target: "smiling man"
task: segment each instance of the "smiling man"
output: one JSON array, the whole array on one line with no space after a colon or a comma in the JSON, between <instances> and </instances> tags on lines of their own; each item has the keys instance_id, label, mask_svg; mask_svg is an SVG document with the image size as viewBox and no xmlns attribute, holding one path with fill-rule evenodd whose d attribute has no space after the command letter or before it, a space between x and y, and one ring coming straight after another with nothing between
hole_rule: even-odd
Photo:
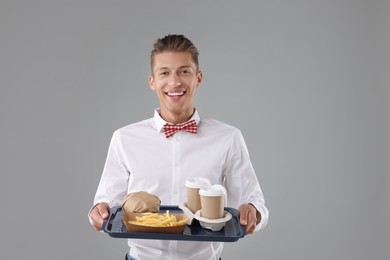
<instances>
[{"instance_id":1,"label":"smiling man","mask_svg":"<svg viewBox=\"0 0 390 260\"><path fill-rule=\"evenodd\" d=\"M152 53L152 74L149 78L149 83L152 89L156 92L160 102L160 116L169 123L182 123L188 120L194 113L194 97L196 89L199 87L202 81L202 72L198 70L198 66L194 61L190 52L169 50L164 52L157 52Z\"/></svg>"},{"instance_id":2,"label":"smiling man","mask_svg":"<svg viewBox=\"0 0 390 260\"><path fill-rule=\"evenodd\" d=\"M110 208L121 205L127 194L138 191L145 191L158 196L162 205L179 205L186 202L185 181L194 177L203 177L209 179L211 183L223 185L226 189L227 207L238 208L240 215L240 223L245 226L248 235L266 226L268 219L268 213L260 186L250 160L248 151L243 137L239 129L214 119L201 119L193 101L196 91L202 82L202 73L199 69L197 49L191 41L182 35L169 35L156 41L151 54L151 74L148 79L150 87L158 96L160 107L153 112L155 117L123 127L114 132L109 148L107 158L89 217L92 226L100 231L103 221L108 217ZM129 239L130 252L125 259L157 259L161 260L184 259L219 260L224 246L222 242L175 241L161 240L145 240Z\"/></svg>"}]
</instances>

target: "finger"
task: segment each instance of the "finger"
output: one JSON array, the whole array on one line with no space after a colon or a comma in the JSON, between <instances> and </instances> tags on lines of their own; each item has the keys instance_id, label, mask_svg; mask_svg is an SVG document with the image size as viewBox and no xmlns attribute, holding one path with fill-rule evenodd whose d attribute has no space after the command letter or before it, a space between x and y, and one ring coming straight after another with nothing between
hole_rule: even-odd
<instances>
[{"instance_id":1,"label":"finger","mask_svg":"<svg viewBox=\"0 0 390 260\"><path fill-rule=\"evenodd\" d=\"M109 210L107 205L105 204L98 204L92 209L90 214L91 224L95 229L99 231L102 229L103 221L108 218L109 214Z\"/></svg>"},{"instance_id":2,"label":"finger","mask_svg":"<svg viewBox=\"0 0 390 260\"><path fill-rule=\"evenodd\" d=\"M257 220L256 216L256 212L253 207L252 207L248 205L242 205L239 210L240 210L240 224L244 226L246 226L246 230L247 234L252 234L254 231L256 226Z\"/></svg>"},{"instance_id":3,"label":"finger","mask_svg":"<svg viewBox=\"0 0 390 260\"><path fill-rule=\"evenodd\" d=\"M93 210L90 215L91 225L98 231L100 231L102 226L103 220L97 211L96 209L94 213Z\"/></svg>"},{"instance_id":4,"label":"finger","mask_svg":"<svg viewBox=\"0 0 390 260\"><path fill-rule=\"evenodd\" d=\"M98 205L97 207L99 214L104 220L108 218L109 214L109 211L106 205L102 204L104 205Z\"/></svg>"},{"instance_id":5,"label":"finger","mask_svg":"<svg viewBox=\"0 0 390 260\"><path fill-rule=\"evenodd\" d=\"M245 226L249 223L247 221L248 219L248 215L249 211L247 207L244 206L240 208L240 224Z\"/></svg>"},{"instance_id":6,"label":"finger","mask_svg":"<svg viewBox=\"0 0 390 260\"><path fill-rule=\"evenodd\" d=\"M255 225L254 225L249 226L248 224L246 232L248 233L246 234L253 234L255 229Z\"/></svg>"},{"instance_id":7,"label":"finger","mask_svg":"<svg viewBox=\"0 0 390 260\"><path fill-rule=\"evenodd\" d=\"M252 234L254 232L256 225L256 218L255 213L254 215L252 211L249 215L248 213L248 217L247 232L248 234Z\"/></svg>"}]
</instances>

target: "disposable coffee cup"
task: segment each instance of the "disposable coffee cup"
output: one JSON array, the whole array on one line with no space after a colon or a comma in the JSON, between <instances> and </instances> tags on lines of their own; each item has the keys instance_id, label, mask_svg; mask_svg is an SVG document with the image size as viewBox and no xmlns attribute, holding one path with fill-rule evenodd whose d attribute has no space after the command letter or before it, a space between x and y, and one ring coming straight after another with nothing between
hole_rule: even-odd
<instances>
[{"instance_id":1,"label":"disposable coffee cup","mask_svg":"<svg viewBox=\"0 0 390 260\"><path fill-rule=\"evenodd\" d=\"M187 192L187 208L188 208L194 213L201 209L201 204L200 197L199 193L200 189L206 189L210 187L211 185L210 181L206 178L199 177L195 177L191 179L186 181L185 184Z\"/></svg>"},{"instance_id":2,"label":"disposable coffee cup","mask_svg":"<svg viewBox=\"0 0 390 260\"><path fill-rule=\"evenodd\" d=\"M199 193L201 202L201 216L208 219L215 219L224 218L225 216L225 211L224 211L226 191L224 187L221 185L214 185L210 187L205 189L200 189Z\"/></svg>"}]
</instances>

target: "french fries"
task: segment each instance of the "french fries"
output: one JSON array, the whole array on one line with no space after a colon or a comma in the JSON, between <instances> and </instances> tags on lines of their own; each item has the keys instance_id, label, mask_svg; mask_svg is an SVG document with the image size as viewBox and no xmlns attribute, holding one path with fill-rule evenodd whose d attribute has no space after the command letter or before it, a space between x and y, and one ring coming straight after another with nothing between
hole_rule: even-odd
<instances>
[{"instance_id":1,"label":"french fries","mask_svg":"<svg viewBox=\"0 0 390 260\"><path fill-rule=\"evenodd\" d=\"M136 220L129 220L128 222L131 224L144 226L157 227L170 227L174 226L185 225L188 221L188 219L184 219L178 221L175 215L170 214L169 210L168 210L164 213L152 213L148 212L146 213L142 213L142 216L136 216Z\"/></svg>"}]
</instances>

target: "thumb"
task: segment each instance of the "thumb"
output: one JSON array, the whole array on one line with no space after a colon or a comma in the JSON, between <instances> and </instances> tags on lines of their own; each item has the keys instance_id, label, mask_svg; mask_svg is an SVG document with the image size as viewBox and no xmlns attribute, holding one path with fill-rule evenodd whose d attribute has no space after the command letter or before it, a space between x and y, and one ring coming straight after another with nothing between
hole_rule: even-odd
<instances>
[{"instance_id":1,"label":"thumb","mask_svg":"<svg viewBox=\"0 0 390 260\"><path fill-rule=\"evenodd\" d=\"M247 211L243 209L241 209L240 214L240 224L245 226L246 224L247 226L248 211Z\"/></svg>"},{"instance_id":2,"label":"thumb","mask_svg":"<svg viewBox=\"0 0 390 260\"><path fill-rule=\"evenodd\" d=\"M247 221L246 217L245 217L242 215L241 214L240 220L240 224L245 226L246 224L247 226Z\"/></svg>"},{"instance_id":3,"label":"thumb","mask_svg":"<svg viewBox=\"0 0 390 260\"><path fill-rule=\"evenodd\" d=\"M99 208L98 206L99 213L103 219L107 219L109 215L108 209L106 205L99 205Z\"/></svg>"}]
</instances>

